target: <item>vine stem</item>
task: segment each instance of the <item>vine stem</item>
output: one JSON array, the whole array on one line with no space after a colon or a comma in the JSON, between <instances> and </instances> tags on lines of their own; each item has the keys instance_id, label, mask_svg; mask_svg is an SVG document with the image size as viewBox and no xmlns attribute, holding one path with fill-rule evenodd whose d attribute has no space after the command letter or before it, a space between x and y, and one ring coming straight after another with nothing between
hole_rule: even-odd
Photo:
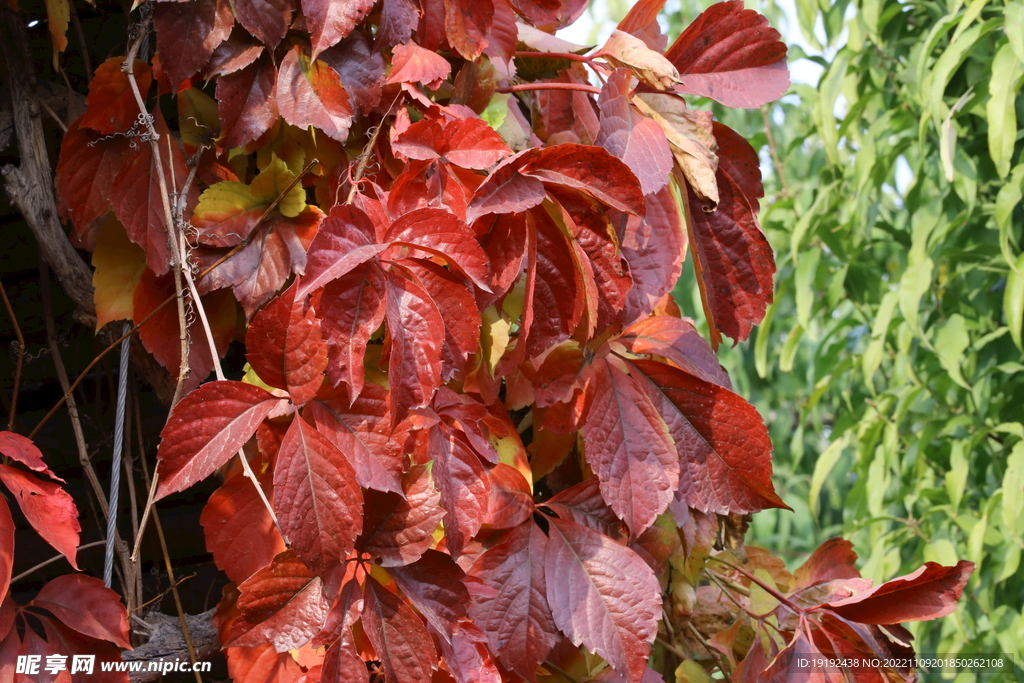
<instances>
[{"instance_id":1,"label":"vine stem","mask_svg":"<svg viewBox=\"0 0 1024 683\"><path fill-rule=\"evenodd\" d=\"M532 84L523 84L510 86L502 88L497 88L495 92L506 94L520 92L544 90L578 91L601 95L601 89L589 85L574 83L536 83Z\"/></svg>"},{"instance_id":2,"label":"vine stem","mask_svg":"<svg viewBox=\"0 0 1024 683\"><path fill-rule=\"evenodd\" d=\"M45 560L12 578L10 582L12 584L23 579L37 571L59 560L64 558L64 554L58 554L46 560ZM76 552L106 544L106 540L100 540L81 545L76 548Z\"/></svg>"},{"instance_id":3,"label":"vine stem","mask_svg":"<svg viewBox=\"0 0 1024 683\"><path fill-rule=\"evenodd\" d=\"M8 431L13 431L14 426L21 374L25 352L25 344L23 335L2 281L0 281L0 296L2 296L5 307L15 332L18 344L18 354L16 364L8 424Z\"/></svg>"},{"instance_id":4,"label":"vine stem","mask_svg":"<svg viewBox=\"0 0 1024 683\"><path fill-rule=\"evenodd\" d=\"M562 59L585 63L592 61L593 57L573 53L555 52L521 51L516 51L513 57L520 58Z\"/></svg>"},{"instance_id":5,"label":"vine stem","mask_svg":"<svg viewBox=\"0 0 1024 683\"><path fill-rule=\"evenodd\" d=\"M742 568L731 563L711 555L708 559L713 560L727 566L741 574L760 587L794 612L801 615L806 611L795 604L782 594L775 588L768 585Z\"/></svg>"}]
</instances>

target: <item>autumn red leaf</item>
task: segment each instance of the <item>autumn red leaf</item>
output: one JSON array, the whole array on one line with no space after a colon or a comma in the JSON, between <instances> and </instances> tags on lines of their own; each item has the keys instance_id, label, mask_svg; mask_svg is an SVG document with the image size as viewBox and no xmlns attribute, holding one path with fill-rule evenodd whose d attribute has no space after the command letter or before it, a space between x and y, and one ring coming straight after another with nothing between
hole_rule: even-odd
<instances>
[{"instance_id":1,"label":"autumn red leaf","mask_svg":"<svg viewBox=\"0 0 1024 683\"><path fill-rule=\"evenodd\" d=\"M111 642L121 648L132 649L128 637L128 614L117 593L103 585L100 579L79 574L71 574L58 577L47 583L34 598L31 604L49 611L67 626L87 636Z\"/></svg>"},{"instance_id":2,"label":"autumn red leaf","mask_svg":"<svg viewBox=\"0 0 1024 683\"><path fill-rule=\"evenodd\" d=\"M681 458L679 498L692 507L705 512L742 513L785 506L774 490L771 480L771 445L763 420L751 405L728 390L665 364L639 359L632 364L636 371L633 375L667 424Z\"/></svg>"},{"instance_id":3,"label":"autumn red leaf","mask_svg":"<svg viewBox=\"0 0 1024 683\"><path fill-rule=\"evenodd\" d=\"M732 386L728 374L719 363L708 342L698 333L691 320L665 316L652 316L641 320L628 327L615 340L634 354L658 356L666 359L687 372L700 378L731 390Z\"/></svg>"},{"instance_id":4,"label":"autumn red leaf","mask_svg":"<svg viewBox=\"0 0 1024 683\"><path fill-rule=\"evenodd\" d=\"M375 4L372 0L347 0L343 2L330 2L323 0L302 0L301 7L311 34L312 44L312 59L316 59L318 55L348 36Z\"/></svg>"},{"instance_id":5,"label":"autumn red leaf","mask_svg":"<svg viewBox=\"0 0 1024 683\"><path fill-rule=\"evenodd\" d=\"M264 53L245 67L217 79L216 94L222 127L222 143L229 147L240 146L259 137L269 129L278 118L278 109L275 93L277 71L271 57Z\"/></svg>"},{"instance_id":6,"label":"autumn red leaf","mask_svg":"<svg viewBox=\"0 0 1024 683\"><path fill-rule=\"evenodd\" d=\"M499 463L487 473L490 480L488 505L484 523L494 528L500 529L516 527L530 519L535 508L532 496L532 488L523 475L515 468L504 463Z\"/></svg>"},{"instance_id":7,"label":"autumn red leaf","mask_svg":"<svg viewBox=\"0 0 1024 683\"><path fill-rule=\"evenodd\" d=\"M280 114L287 122L300 128L314 126L330 137L342 142L346 140L352 119L352 110L338 73L323 61L311 61L300 46L296 46L285 55L280 64L276 89L276 97Z\"/></svg>"},{"instance_id":8,"label":"autumn red leaf","mask_svg":"<svg viewBox=\"0 0 1024 683\"><path fill-rule=\"evenodd\" d=\"M754 326L763 318L768 305L772 302L775 264L771 248L757 221L757 200L763 195L757 154L746 140L730 129L715 122L714 133L719 145L719 166L716 176L720 200L715 208L691 193L689 200L691 221L690 238L702 293L709 313L717 328L738 342L746 339Z\"/></svg>"},{"instance_id":9,"label":"autumn red leaf","mask_svg":"<svg viewBox=\"0 0 1024 683\"><path fill-rule=\"evenodd\" d=\"M236 454L270 412L285 402L259 387L235 381L219 381L206 384L185 396L176 406L161 433L161 442L157 453L159 482L156 500L188 487L210 475Z\"/></svg>"},{"instance_id":10,"label":"autumn red leaf","mask_svg":"<svg viewBox=\"0 0 1024 683\"><path fill-rule=\"evenodd\" d=\"M445 513L440 506L440 497L428 468L422 465L415 465L403 477L402 496L397 493L369 491L365 494L366 514L362 537L357 544L358 549L374 557L379 557L383 566L388 567L401 566L414 563L429 549L433 542L433 534Z\"/></svg>"},{"instance_id":11,"label":"autumn red leaf","mask_svg":"<svg viewBox=\"0 0 1024 683\"><path fill-rule=\"evenodd\" d=\"M190 3L162 2L154 5L153 20L161 66L175 86L196 73L208 63L216 48L228 38L235 23L230 3L226 0L199 0Z\"/></svg>"},{"instance_id":12,"label":"autumn red leaf","mask_svg":"<svg viewBox=\"0 0 1024 683\"><path fill-rule=\"evenodd\" d=\"M913 573L895 579L845 599L829 603L828 608L845 619L867 624L896 624L904 622L934 619L949 614L954 610L962 592L975 567L974 563L963 560L951 567L928 562Z\"/></svg>"},{"instance_id":13,"label":"autumn red leaf","mask_svg":"<svg viewBox=\"0 0 1024 683\"><path fill-rule=\"evenodd\" d=\"M361 117L367 114L380 103L385 79L385 60L381 54L373 50L371 37L361 31L355 31L339 43L319 53L319 59L325 62L338 72L348 97L354 116ZM345 3L329 3L329 8L346 7ZM325 36L330 33L325 28ZM357 7L363 3L355 3Z\"/></svg>"},{"instance_id":14,"label":"autumn red leaf","mask_svg":"<svg viewBox=\"0 0 1024 683\"><path fill-rule=\"evenodd\" d=\"M632 107L629 100L630 76L628 71L619 68L608 78L598 99L600 111L600 132L596 143L624 162L628 166L640 183L643 194L647 195L657 192L667 184L672 165L672 157L665 135L660 126L648 117L643 116Z\"/></svg>"},{"instance_id":15,"label":"autumn red leaf","mask_svg":"<svg viewBox=\"0 0 1024 683\"><path fill-rule=\"evenodd\" d=\"M778 31L770 27L766 18L754 11L745 9L741 0L726 0L712 5L693 21L680 35L666 53L666 57L678 68L682 82L681 89L685 92L712 98L729 107L755 108L781 97L789 87L789 73L786 64L787 49Z\"/></svg>"},{"instance_id":16,"label":"autumn red leaf","mask_svg":"<svg viewBox=\"0 0 1024 683\"><path fill-rule=\"evenodd\" d=\"M80 125L105 135L124 132L131 128L141 114L127 75L121 70L125 59L121 57L111 57L96 68L89 86L89 93L86 98L87 111L80 120ZM145 98L152 82L152 74L149 66L146 62L137 59L132 62L132 70L143 98Z\"/></svg>"},{"instance_id":17,"label":"autumn red leaf","mask_svg":"<svg viewBox=\"0 0 1024 683\"><path fill-rule=\"evenodd\" d=\"M644 214L643 193L635 176L628 166L603 149L587 145L563 144L546 148L524 165L519 172L539 180L578 190L615 209L640 216Z\"/></svg>"},{"instance_id":18,"label":"autumn red leaf","mask_svg":"<svg viewBox=\"0 0 1024 683\"><path fill-rule=\"evenodd\" d=\"M236 15L240 24L261 42L272 47L278 44L285 35L291 22L292 14L296 8L295 3L290 0L238 0L234 5Z\"/></svg>"},{"instance_id":19,"label":"autumn red leaf","mask_svg":"<svg viewBox=\"0 0 1024 683\"><path fill-rule=\"evenodd\" d=\"M441 495L440 504L446 512L443 519L447 550L457 558L465 546L479 530L487 511L489 483L484 465L465 434L446 425L430 427L428 434L427 450L434 462L432 471L437 488Z\"/></svg>"},{"instance_id":20,"label":"autumn red leaf","mask_svg":"<svg viewBox=\"0 0 1024 683\"><path fill-rule=\"evenodd\" d=\"M659 585L652 571L635 552L588 528L569 520L549 518L550 531L544 559L547 582L547 598L556 625L575 645L581 645L605 659L612 667L632 681L640 681L643 677L651 644L657 633L657 624L661 617L661 599ZM560 591L557 586L569 587Z\"/></svg>"},{"instance_id":21,"label":"autumn red leaf","mask_svg":"<svg viewBox=\"0 0 1024 683\"><path fill-rule=\"evenodd\" d=\"M33 529L45 540L66 558L74 569L78 569L76 558L77 549L81 527L78 520L78 511L73 499L65 490L55 483L41 480L33 475L6 465L0 465L0 479L10 492Z\"/></svg>"},{"instance_id":22,"label":"autumn red leaf","mask_svg":"<svg viewBox=\"0 0 1024 683\"><path fill-rule=\"evenodd\" d=\"M307 568L293 551L285 551L274 558L270 565L259 571L239 585L238 608L242 615L238 627L245 632L226 645L230 646L254 646L269 643L278 653L293 650L309 642L322 626L327 610L321 591L322 580Z\"/></svg>"},{"instance_id":23,"label":"autumn red leaf","mask_svg":"<svg viewBox=\"0 0 1024 683\"><path fill-rule=\"evenodd\" d=\"M52 479L62 483L67 483L55 474L44 462L42 453L29 438L10 431L0 431L0 453L24 465L33 471L45 474Z\"/></svg>"},{"instance_id":24,"label":"autumn red leaf","mask_svg":"<svg viewBox=\"0 0 1024 683\"><path fill-rule=\"evenodd\" d=\"M305 273L296 295L301 297L345 275L383 250L386 245L377 243L376 231L369 217L360 209L346 204L333 208L323 222L309 249L310 255L307 260Z\"/></svg>"},{"instance_id":25,"label":"autumn red leaf","mask_svg":"<svg viewBox=\"0 0 1024 683\"><path fill-rule=\"evenodd\" d=\"M212 553L215 564L235 583L239 584L270 563L274 557L285 550L285 544L254 484L240 471L225 480L224 484L212 494L204 507L200 521L204 529L207 549ZM269 499L273 502L273 488L272 475L268 473L259 477L259 484Z\"/></svg>"},{"instance_id":26,"label":"autumn red leaf","mask_svg":"<svg viewBox=\"0 0 1024 683\"><path fill-rule=\"evenodd\" d=\"M438 85L451 72L451 65L444 58L437 54L421 47L414 40L395 47L392 60L392 70L387 79L386 83L423 83L429 87Z\"/></svg>"},{"instance_id":27,"label":"autumn red leaf","mask_svg":"<svg viewBox=\"0 0 1024 683\"><path fill-rule=\"evenodd\" d=\"M0 615L4 610L3 604L7 598L12 573L14 558L14 544L15 526L10 510L5 500L0 500ZM5 630L3 625L4 619L0 618L0 633ZM1 641L6 633L0 636Z\"/></svg>"},{"instance_id":28,"label":"autumn red leaf","mask_svg":"<svg viewBox=\"0 0 1024 683\"><path fill-rule=\"evenodd\" d=\"M599 480L595 477L583 481L551 497L544 505L556 513L560 518L569 519L611 538L621 538L625 536L622 523L601 495Z\"/></svg>"},{"instance_id":29,"label":"autumn red leaf","mask_svg":"<svg viewBox=\"0 0 1024 683\"><path fill-rule=\"evenodd\" d=\"M321 336L320 323L311 307L295 296L294 285L253 317L247 335L248 360L260 379L271 386L288 391L292 402L300 406L313 398L323 381L323 373L327 365L327 345Z\"/></svg>"},{"instance_id":30,"label":"autumn red leaf","mask_svg":"<svg viewBox=\"0 0 1024 683\"><path fill-rule=\"evenodd\" d=\"M495 12L493 0L444 0L445 26L448 42L467 60L472 61L479 57L487 45L487 37L491 28Z\"/></svg>"},{"instance_id":31,"label":"autumn red leaf","mask_svg":"<svg viewBox=\"0 0 1024 683\"><path fill-rule=\"evenodd\" d=\"M438 633L450 641L459 621L466 616L470 595L463 582L466 573L448 554L428 549L415 563L388 569L389 573L402 592Z\"/></svg>"},{"instance_id":32,"label":"autumn red leaf","mask_svg":"<svg viewBox=\"0 0 1024 683\"><path fill-rule=\"evenodd\" d=\"M545 660L557 640L558 634L547 599L547 576L545 566L548 538L538 526L530 522L512 529L505 538L482 554L475 562L469 573L478 578L490 589L491 595L475 597L470 606L470 614L486 635L493 651L497 654L502 664L530 681L535 680L537 667ZM559 586L566 586L564 573L556 578Z\"/></svg>"},{"instance_id":33,"label":"autumn red leaf","mask_svg":"<svg viewBox=\"0 0 1024 683\"><path fill-rule=\"evenodd\" d=\"M354 469L345 456L329 439L296 414L281 444L274 471L275 509L282 532L299 556L318 573L325 573L342 561L353 548L362 527L363 496L355 477Z\"/></svg>"},{"instance_id":34,"label":"autumn red leaf","mask_svg":"<svg viewBox=\"0 0 1024 683\"><path fill-rule=\"evenodd\" d=\"M396 407L395 419L404 418L404 410L425 406L430 402L434 392L441 384L441 351L444 339L444 324L442 315L429 295L421 286L410 279L394 273L387 273L385 289L385 306L390 344L389 375Z\"/></svg>"},{"instance_id":35,"label":"autumn red leaf","mask_svg":"<svg viewBox=\"0 0 1024 683\"><path fill-rule=\"evenodd\" d=\"M400 683L418 683L430 679L431 673L436 667L436 650L429 633L418 615L403 601L369 575L366 582L362 617L363 629L377 656L388 679Z\"/></svg>"},{"instance_id":36,"label":"autumn red leaf","mask_svg":"<svg viewBox=\"0 0 1024 683\"><path fill-rule=\"evenodd\" d=\"M858 555L854 552L852 543L844 539L838 538L831 538L820 545L802 565L795 570L794 575L797 588L803 588L834 580L841 579L859 578L860 574L854 565Z\"/></svg>"},{"instance_id":37,"label":"autumn red leaf","mask_svg":"<svg viewBox=\"0 0 1024 683\"><path fill-rule=\"evenodd\" d=\"M233 647L225 648L228 662L228 673L232 680L238 683L260 683L271 680L281 683L298 683L305 674L290 653L278 653L272 645L265 643L254 647Z\"/></svg>"}]
</instances>

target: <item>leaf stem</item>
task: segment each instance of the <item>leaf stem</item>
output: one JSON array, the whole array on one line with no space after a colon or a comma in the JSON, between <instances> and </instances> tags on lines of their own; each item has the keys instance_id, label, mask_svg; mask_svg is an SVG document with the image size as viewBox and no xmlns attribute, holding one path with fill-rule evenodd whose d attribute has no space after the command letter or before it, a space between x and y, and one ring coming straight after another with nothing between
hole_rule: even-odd
<instances>
[{"instance_id":1,"label":"leaf stem","mask_svg":"<svg viewBox=\"0 0 1024 683\"><path fill-rule=\"evenodd\" d=\"M594 86L575 83L532 83L509 86L502 88L498 88L494 91L503 94L541 90L557 90L578 91L590 93L599 95L602 90Z\"/></svg>"},{"instance_id":2,"label":"leaf stem","mask_svg":"<svg viewBox=\"0 0 1024 683\"><path fill-rule=\"evenodd\" d=\"M768 585L742 568L732 564L715 556L711 556L707 559L716 561L729 567L738 572L760 587L775 598L781 603L785 605L798 614L803 614L807 611L792 602L775 588Z\"/></svg>"},{"instance_id":3,"label":"leaf stem","mask_svg":"<svg viewBox=\"0 0 1024 683\"><path fill-rule=\"evenodd\" d=\"M575 61L583 63L589 63L594 57L572 53L558 52L522 51L516 51L513 57L520 58L560 59Z\"/></svg>"}]
</instances>

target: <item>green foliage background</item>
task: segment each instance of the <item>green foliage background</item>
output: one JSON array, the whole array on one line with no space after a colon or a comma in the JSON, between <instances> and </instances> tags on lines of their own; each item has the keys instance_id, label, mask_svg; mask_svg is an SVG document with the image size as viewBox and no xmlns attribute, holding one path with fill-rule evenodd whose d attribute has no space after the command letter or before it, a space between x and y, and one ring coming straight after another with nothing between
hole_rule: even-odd
<instances>
[{"instance_id":1,"label":"green foliage background","mask_svg":"<svg viewBox=\"0 0 1024 683\"><path fill-rule=\"evenodd\" d=\"M1024 369L1021 334L1024 317L1024 244L1022 240L1024 173L1024 94L1024 4L1018 0L838 0L796 0L799 30L825 57L812 57L826 69L816 87L794 84L789 95L762 111L735 112L704 102L760 149L767 176L761 219L778 261L776 300L752 341L721 354L740 394L753 400L769 423L775 447L776 483L793 510L755 514L750 542L768 547L795 565L822 541L837 534L854 541L865 577L881 581L912 571L927 560L949 565L966 558L978 564L957 613L939 621L911 625L918 653L1010 653L1024 666L1024 569ZM675 294L688 315L703 317L692 273L686 273ZM667 15L673 36L703 8L703 2L686 0ZM758 6L777 26L785 20L776 6ZM946 681L954 676L936 672L925 679ZM791 48L791 61L806 57L799 48ZM956 681L975 680L975 674L960 672Z\"/></svg>"}]
</instances>

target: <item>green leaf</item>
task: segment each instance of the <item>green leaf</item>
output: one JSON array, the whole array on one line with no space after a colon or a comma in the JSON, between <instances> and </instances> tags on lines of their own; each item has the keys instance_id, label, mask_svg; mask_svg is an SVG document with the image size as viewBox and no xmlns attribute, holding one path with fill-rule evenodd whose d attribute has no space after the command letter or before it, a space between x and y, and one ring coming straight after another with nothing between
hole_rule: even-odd
<instances>
[{"instance_id":1,"label":"green leaf","mask_svg":"<svg viewBox=\"0 0 1024 683\"><path fill-rule=\"evenodd\" d=\"M781 371L787 373L792 370L794 359L804 332L804 328L798 323L789 333L781 351L779 365Z\"/></svg>"},{"instance_id":2,"label":"green leaf","mask_svg":"<svg viewBox=\"0 0 1024 683\"><path fill-rule=\"evenodd\" d=\"M1024 325L1024 252L1018 258L1015 265L1008 271L1003 300L1004 318L1012 339L1017 348L1024 351L1022 344L1022 325Z\"/></svg>"},{"instance_id":3,"label":"green leaf","mask_svg":"<svg viewBox=\"0 0 1024 683\"><path fill-rule=\"evenodd\" d=\"M955 515L960 505L966 485L969 469L969 464L965 449L965 443L961 441L954 441L951 448L950 461L950 468L945 475L945 483L953 514Z\"/></svg>"},{"instance_id":4,"label":"green leaf","mask_svg":"<svg viewBox=\"0 0 1024 683\"><path fill-rule=\"evenodd\" d=\"M1007 468L1004 474L1002 484L1003 491L1002 502L1002 518L1005 529L1012 534L1016 528L1017 522L1024 510L1024 440L1016 444L1007 459Z\"/></svg>"},{"instance_id":5,"label":"green leaf","mask_svg":"<svg viewBox=\"0 0 1024 683\"><path fill-rule=\"evenodd\" d=\"M810 319L815 300L814 282L821 254L820 249L814 249L802 254L797 264L795 280L796 289L795 294L798 320L804 329L810 329Z\"/></svg>"},{"instance_id":6,"label":"green leaf","mask_svg":"<svg viewBox=\"0 0 1024 683\"><path fill-rule=\"evenodd\" d=\"M944 119L944 97L946 89L954 72L959 68L973 47L985 36L1000 25L1000 20L992 19L982 24L974 26L966 30L951 43L937 61L930 75L929 97L928 101L932 118L937 122Z\"/></svg>"},{"instance_id":7,"label":"green leaf","mask_svg":"<svg viewBox=\"0 0 1024 683\"><path fill-rule=\"evenodd\" d=\"M771 329L777 306L778 298L775 303L771 304L766 311L765 316L757 329L755 344L755 369L759 377L763 378L767 377L768 372L767 361L767 348Z\"/></svg>"},{"instance_id":8,"label":"green leaf","mask_svg":"<svg viewBox=\"0 0 1024 683\"><path fill-rule=\"evenodd\" d=\"M954 314L938 331L935 338L934 345L936 353L942 366L956 383L966 389L970 390L970 386L965 380L962 373L961 362L964 353L970 344L970 338L967 331L965 319L959 314Z\"/></svg>"},{"instance_id":9,"label":"green leaf","mask_svg":"<svg viewBox=\"0 0 1024 683\"><path fill-rule=\"evenodd\" d=\"M866 347L862 360L862 370L865 381L873 393L872 379L881 364L887 333L899 299L899 293L891 291L886 293L881 302L875 315L875 319L871 333L871 340Z\"/></svg>"},{"instance_id":10,"label":"green leaf","mask_svg":"<svg viewBox=\"0 0 1024 683\"><path fill-rule=\"evenodd\" d=\"M1000 248L1007 265L1013 269L1017 269L1016 260L1013 256L1010 247L1011 241L1016 242L1011 221L1014 210L1024 197L1024 164L1018 164L1013 170L1011 177L998 191L995 203L995 218L999 233Z\"/></svg>"},{"instance_id":11,"label":"green leaf","mask_svg":"<svg viewBox=\"0 0 1024 683\"><path fill-rule=\"evenodd\" d=\"M1021 82L1024 77L1024 62L1017 57L1011 44L1006 42L997 51L992 64L992 73L989 85L990 96L986 108L988 123L988 141L989 151L1000 177L1005 178L1009 173L1017 135L1017 124L1015 104Z\"/></svg>"},{"instance_id":12,"label":"green leaf","mask_svg":"<svg viewBox=\"0 0 1024 683\"><path fill-rule=\"evenodd\" d=\"M809 501L812 515L817 515L821 489L825 481L836 464L849 443L849 431L831 443L817 459L810 484Z\"/></svg>"},{"instance_id":13,"label":"green leaf","mask_svg":"<svg viewBox=\"0 0 1024 683\"><path fill-rule=\"evenodd\" d=\"M919 320L919 308L921 299L931 286L933 263L931 259L926 257L923 261L906 269L903 274L900 282L899 297L899 307L904 319L917 336L921 336Z\"/></svg>"},{"instance_id":14,"label":"green leaf","mask_svg":"<svg viewBox=\"0 0 1024 683\"><path fill-rule=\"evenodd\" d=\"M1024 62L1024 3L1012 1L1006 3L1004 12L1005 20L1004 29L1011 45L1019 61Z\"/></svg>"},{"instance_id":15,"label":"green leaf","mask_svg":"<svg viewBox=\"0 0 1024 683\"><path fill-rule=\"evenodd\" d=\"M823 77L819 86L819 92L815 112L820 134L827 157L834 165L839 166L841 162L838 151L838 145L839 133L834 112L836 102L841 91L842 83L854 53L846 48L839 52Z\"/></svg>"}]
</instances>

